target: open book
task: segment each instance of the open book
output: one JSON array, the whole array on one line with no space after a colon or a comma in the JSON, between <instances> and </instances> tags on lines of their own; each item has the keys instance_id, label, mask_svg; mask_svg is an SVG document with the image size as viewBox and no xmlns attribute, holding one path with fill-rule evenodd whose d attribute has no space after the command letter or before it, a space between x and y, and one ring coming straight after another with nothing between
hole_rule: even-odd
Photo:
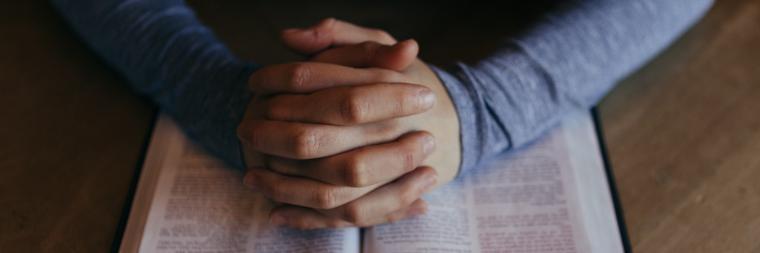
<instances>
[{"instance_id":1,"label":"open book","mask_svg":"<svg viewBox=\"0 0 760 253\"><path fill-rule=\"evenodd\" d=\"M151 141L119 252L418 252L590 252L609 253L624 252L624 247L595 129L590 112L578 112L569 117L559 126L531 145L461 176L456 180L424 196L428 203L428 213L414 218L365 229L354 228L304 231L268 225L268 210L272 206L263 196L245 189L241 182L241 172L223 167L221 163L194 147L166 115L159 118Z\"/></svg>"}]
</instances>

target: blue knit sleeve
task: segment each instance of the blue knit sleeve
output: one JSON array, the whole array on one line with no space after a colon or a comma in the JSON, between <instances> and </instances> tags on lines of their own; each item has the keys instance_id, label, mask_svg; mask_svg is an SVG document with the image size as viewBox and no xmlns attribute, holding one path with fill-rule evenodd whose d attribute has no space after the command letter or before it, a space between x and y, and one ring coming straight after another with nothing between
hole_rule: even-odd
<instances>
[{"instance_id":1,"label":"blue knit sleeve","mask_svg":"<svg viewBox=\"0 0 760 253\"><path fill-rule=\"evenodd\" d=\"M472 65L460 64L447 71L434 67L452 97L460 120L462 155L461 171L465 172L502 153L528 143L559 122L564 114L572 110L589 109L619 80L639 67L667 46L702 16L711 5L711 0L583 0L563 2L561 7L548 12L525 33L509 40L499 51Z\"/></svg>"},{"instance_id":2,"label":"blue knit sleeve","mask_svg":"<svg viewBox=\"0 0 760 253\"><path fill-rule=\"evenodd\" d=\"M620 79L640 66L674 40L709 8L711 0L586 0L564 2L562 7L548 12L527 33L514 38L496 53L473 65L459 64L451 70L434 69L447 87L460 117L462 146L462 170L466 171L494 156L529 142L557 123L567 111L591 107ZM189 136L212 153L236 167L243 167L235 131L250 96L245 87L246 79L256 66L238 59L197 20L191 10L181 0L101 0L97 1L53 0L58 9L84 40L110 64L126 76L134 87L151 98L180 124Z\"/></svg>"},{"instance_id":3,"label":"blue knit sleeve","mask_svg":"<svg viewBox=\"0 0 760 253\"><path fill-rule=\"evenodd\" d=\"M250 96L246 83L255 66L238 59L218 40L208 28L201 24L186 4L178 0L53 0L54 5L79 35L108 63L124 75L135 89L151 98L162 110L175 119L188 136L214 155L235 167L244 167L235 130L241 119Z\"/></svg>"}]
</instances>

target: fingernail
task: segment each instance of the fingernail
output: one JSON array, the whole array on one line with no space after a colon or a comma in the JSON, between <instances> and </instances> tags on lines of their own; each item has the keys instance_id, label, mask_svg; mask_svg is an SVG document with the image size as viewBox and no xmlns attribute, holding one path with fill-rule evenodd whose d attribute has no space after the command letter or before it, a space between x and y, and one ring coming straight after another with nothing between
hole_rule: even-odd
<instances>
[{"instance_id":1,"label":"fingernail","mask_svg":"<svg viewBox=\"0 0 760 253\"><path fill-rule=\"evenodd\" d=\"M436 98L434 93L429 89L425 88L421 88L417 93L417 98L419 102L420 105L425 108L429 108L433 106L435 103Z\"/></svg>"},{"instance_id":2,"label":"fingernail","mask_svg":"<svg viewBox=\"0 0 760 253\"><path fill-rule=\"evenodd\" d=\"M274 214L270 215L270 224L279 226L285 224L286 220L284 219L286 218L281 215L276 213L272 213Z\"/></svg>"},{"instance_id":3,"label":"fingernail","mask_svg":"<svg viewBox=\"0 0 760 253\"><path fill-rule=\"evenodd\" d=\"M423 148L423 152L427 155L431 154L435 148L435 140L433 136L429 134L426 134L424 138Z\"/></svg>"},{"instance_id":4,"label":"fingernail","mask_svg":"<svg viewBox=\"0 0 760 253\"><path fill-rule=\"evenodd\" d=\"M244 185L253 190L255 190L255 177L252 172L251 174L249 171L244 177L243 181Z\"/></svg>"}]
</instances>

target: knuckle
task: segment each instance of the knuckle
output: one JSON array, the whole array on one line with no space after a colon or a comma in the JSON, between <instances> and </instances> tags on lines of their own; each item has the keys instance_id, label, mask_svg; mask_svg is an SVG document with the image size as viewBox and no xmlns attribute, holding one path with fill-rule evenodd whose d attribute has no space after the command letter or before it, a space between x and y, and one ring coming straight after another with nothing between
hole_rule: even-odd
<instances>
[{"instance_id":1,"label":"knuckle","mask_svg":"<svg viewBox=\"0 0 760 253\"><path fill-rule=\"evenodd\" d=\"M402 207L403 206L407 206L412 203L412 202L418 198L421 192L416 188L409 184L407 184L401 187L400 193L398 197L398 200Z\"/></svg>"},{"instance_id":2,"label":"knuckle","mask_svg":"<svg viewBox=\"0 0 760 253\"><path fill-rule=\"evenodd\" d=\"M296 132L294 137L292 138L293 142L292 150L293 154L296 158L305 159L311 158L315 156L318 152L320 147L319 136L320 133L316 130L312 129L301 129Z\"/></svg>"},{"instance_id":3,"label":"knuckle","mask_svg":"<svg viewBox=\"0 0 760 253\"><path fill-rule=\"evenodd\" d=\"M315 191L315 207L322 209L331 209L337 206L338 201L337 200L337 195L334 189L327 187Z\"/></svg>"},{"instance_id":4,"label":"knuckle","mask_svg":"<svg viewBox=\"0 0 760 253\"><path fill-rule=\"evenodd\" d=\"M354 93L349 93L343 100L340 104L340 110L341 116L346 123L359 123L363 122L366 118L368 113L369 107L366 101L363 100L358 94Z\"/></svg>"},{"instance_id":5,"label":"knuckle","mask_svg":"<svg viewBox=\"0 0 760 253\"><path fill-rule=\"evenodd\" d=\"M313 71L309 65L304 63L297 63L289 65L287 72L288 76L288 81L287 85L293 90L300 90L306 86L312 75Z\"/></svg>"},{"instance_id":6,"label":"knuckle","mask_svg":"<svg viewBox=\"0 0 760 253\"><path fill-rule=\"evenodd\" d=\"M364 163L364 159L360 156L353 156L347 161L345 166L343 170L344 179L346 184L353 187L359 187L366 186L368 183L366 164Z\"/></svg>"},{"instance_id":7,"label":"knuckle","mask_svg":"<svg viewBox=\"0 0 760 253\"><path fill-rule=\"evenodd\" d=\"M363 209L360 205L351 203L350 203L345 206L345 209L343 213L343 219L355 225L359 225L363 223L364 219L364 213Z\"/></svg>"},{"instance_id":8,"label":"knuckle","mask_svg":"<svg viewBox=\"0 0 760 253\"><path fill-rule=\"evenodd\" d=\"M416 167L417 163L415 157L416 157L413 150L402 150L401 156L403 169L405 171L409 171Z\"/></svg>"}]
</instances>

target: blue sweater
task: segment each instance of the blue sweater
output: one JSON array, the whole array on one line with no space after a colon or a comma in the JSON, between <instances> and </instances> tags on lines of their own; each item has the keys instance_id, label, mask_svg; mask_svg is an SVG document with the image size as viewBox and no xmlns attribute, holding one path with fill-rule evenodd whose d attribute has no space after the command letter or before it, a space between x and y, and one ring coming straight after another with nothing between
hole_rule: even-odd
<instances>
[{"instance_id":1,"label":"blue sweater","mask_svg":"<svg viewBox=\"0 0 760 253\"><path fill-rule=\"evenodd\" d=\"M564 2L561 7L545 13L540 21L523 34L510 39L494 54L473 65L459 64L449 70L434 68L451 95L460 119L463 172L476 167L481 162L531 141L556 124L568 111L592 107L619 80L639 67L664 48L701 17L711 5L711 0L581 0ZM136 90L150 97L165 112L172 116L190 137L212 153L235 167L244 167L235 130L251 97L246 85L247 78L259 66L235 56L195 17L191 9L181 0L53 0L58 10L88 44L112 66L125 76Z\"/></svg>"}]
</instances>

